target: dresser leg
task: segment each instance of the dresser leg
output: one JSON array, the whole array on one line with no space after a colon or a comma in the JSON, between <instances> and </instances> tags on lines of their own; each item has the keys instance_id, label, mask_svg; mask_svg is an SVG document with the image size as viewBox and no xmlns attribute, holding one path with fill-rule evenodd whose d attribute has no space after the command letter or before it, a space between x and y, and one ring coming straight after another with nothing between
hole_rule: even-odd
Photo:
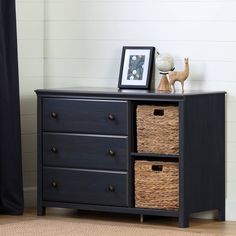
<instances>
[{"instance_id":1,"label":"dresser leg","mask_svg":"<svg viewBox=\"0 0 236 236\"><path fill-rule=\"evenodd\" d=\"M144 220L143 215L144 214L140 214L140 223L143 223Z\"/></svg>"},{"instance_id":2,"label":"dresser leg","mask_svg":"<svg viewBox=\"0 0 236 236\"><path fill-rule=\"evenodd\" d=\"M45 216L46 212L46 207L44 207L38 206L37 209L37 215L40 216Z\"/></svg>"},{"instance_id":3,"label":"dresser leg","mask_svg":"<svg viewBox=\"0 0 236 236\"><path fill-rule=\"evenodd\" d=\"M187 216L180 216L179 219L179 226L180 228L184 228L189 227L189 217Z\"/></svg>"}]
</instances>

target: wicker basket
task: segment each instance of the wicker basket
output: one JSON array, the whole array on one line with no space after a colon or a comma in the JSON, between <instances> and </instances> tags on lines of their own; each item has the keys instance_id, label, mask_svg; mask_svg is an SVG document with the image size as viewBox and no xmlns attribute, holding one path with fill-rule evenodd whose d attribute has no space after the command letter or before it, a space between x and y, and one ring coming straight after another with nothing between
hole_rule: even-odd
<instances>
[{"instance_id":1,"label":"wicker basket","mask_svg":"<svg viewBox=\"0 0 236 236\"><path fill-rule=\"evenodd\" d=\"M179 155L179 111L178 106L165 106L143 105L139 105L136 110L137 114L136 113L137 125L137 151L140 153L149 153L168 154L172 154Z\"/></svg>"},{"instance_id":2,"label":"wicker basket","mask_svg":"<svg viewBox=\"0 0 236 236\"><path fill-rule=\"evenodd\" d=\"M136 161L135 164L135 207L140 208L153 208L170 210L174 210L178 209L179 205L179 170L178 163L172 162L145 161Z\"/></svg>"}]
</instances>

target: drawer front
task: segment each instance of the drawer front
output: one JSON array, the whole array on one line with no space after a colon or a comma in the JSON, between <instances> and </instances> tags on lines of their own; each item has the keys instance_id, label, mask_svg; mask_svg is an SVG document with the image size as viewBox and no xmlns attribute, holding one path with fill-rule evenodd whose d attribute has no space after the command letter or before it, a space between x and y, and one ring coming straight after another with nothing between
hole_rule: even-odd
<instances>
[{"instance_id":1,"label":"drawer front","mask_svg":"<svg viewBox=\"0 0 236 236\"><path fill-rule=\"evenodd\" d=\"M46 131L54 131L77 132L81 133L104 134L110 134L127 135L127 102L123 101L96 101L72 99L56 99L44 98L43 101L43 129Z\"/></svg>"},{"instance_id":2,"label":"drawer front","mask_svg":"<svg viewBox=\"0 0 236 236\"><path fill-rule=\"evenodd\" d=\"M99 169L122 170L127 170L128 166L128 142L127 137L114 137L108 136L104 137L102 136L88 135L66 134L62 134L44 133L43 138L43 165L50 166L73 167Z\"/></svg>"},{"instance_id":3,"label":"drawer front","mask_svg":"<svg viewBox=\"0 0 236 236\"><path fill-rule=\"evenodd\" d=\"M99 205L122 206L128 206L127 180L128 182L127 174L110 172L98 172L92 171L71 169L49 168L43 168L43 200L48 201L68 202L75 203L95 204Z\"/></svg>"}]
</instances>

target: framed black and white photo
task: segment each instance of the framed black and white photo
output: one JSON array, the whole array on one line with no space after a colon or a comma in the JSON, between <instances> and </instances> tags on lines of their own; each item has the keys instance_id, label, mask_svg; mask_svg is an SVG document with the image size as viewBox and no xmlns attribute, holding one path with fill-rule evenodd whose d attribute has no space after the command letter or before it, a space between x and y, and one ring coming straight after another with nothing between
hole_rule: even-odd
<instances>
[{"instance_id":1,"label":"framed black and white photo","mask_svg":"<svg viewBox=\"0 0 236 236\"><path fill-rule=\"evenodd\" d=\"M154 52L155 48L153 47L136 47L132 46L132 47L125 46L124 48L123 46L121 61L119 79L118 87L121 88L132 88L149 89L151 80L153 63L154 57Z\"/></svg>"}]
</instances>

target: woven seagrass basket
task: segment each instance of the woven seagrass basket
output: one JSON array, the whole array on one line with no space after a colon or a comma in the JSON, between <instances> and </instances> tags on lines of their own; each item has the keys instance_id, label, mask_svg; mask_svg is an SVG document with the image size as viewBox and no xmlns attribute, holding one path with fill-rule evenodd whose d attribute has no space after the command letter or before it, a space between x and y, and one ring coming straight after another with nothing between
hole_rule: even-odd
<instances>
[{"instance_id":1,"label":"woven seagrass basket","mask_svg":"<svg viewBox=\"0 0 236 236\"><path fill-rule=\"evenodd\" d=\"M172 162L147 161L146 161L136 161L135 164L135 207L140 208L152 208L170 210L174 210L178 209L179 205L179 170L178 163Z\"/></svg>"},{"instance_id":2,"label":"woven seagrass basket","mask_svg":"<svg viewBox=\"0 0 236 236\"><path fill-rule=\"evenodd\" d=\"M172 154L179 155L179 110L178 106L167 106L145 105L138 105L136 111L137 135L137 151L140 153L149 153L168 154Z\"/></svg>"}]
</instances>

